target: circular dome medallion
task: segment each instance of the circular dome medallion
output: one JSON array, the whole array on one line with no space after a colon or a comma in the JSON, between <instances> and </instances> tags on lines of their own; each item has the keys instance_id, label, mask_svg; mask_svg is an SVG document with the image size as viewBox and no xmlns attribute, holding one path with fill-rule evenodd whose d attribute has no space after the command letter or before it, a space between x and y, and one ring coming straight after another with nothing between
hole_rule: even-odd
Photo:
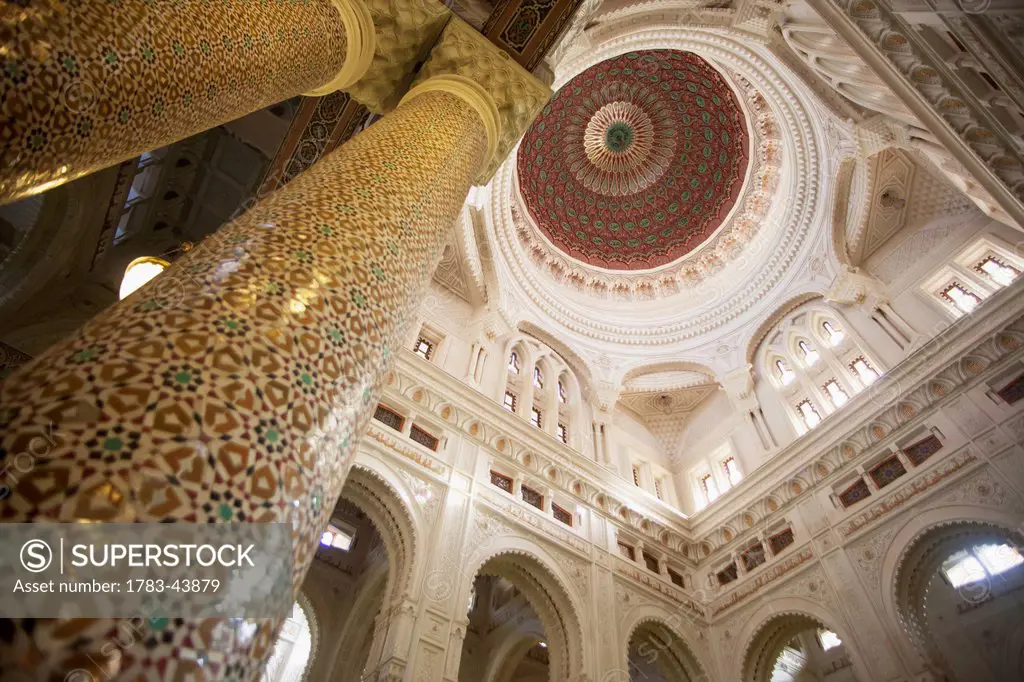
<instances>
[{"instance_id":1,"label":"circular dome medallion","mask_svg":"<svg viewBox=\"0 0 1024 682\"><path fill-rule=\"evenodd\" d=\"M721 224L738 198L748 163L747 134L743 113L730 87L713 67L695 54L680 51L654 50L628 53L589 68L561 88L527 132L518 152L519 184L527 207L540 230L562 251L587 264L615 270L648 270L675 261L704 242Z\"/></svg>"}]
</instances>

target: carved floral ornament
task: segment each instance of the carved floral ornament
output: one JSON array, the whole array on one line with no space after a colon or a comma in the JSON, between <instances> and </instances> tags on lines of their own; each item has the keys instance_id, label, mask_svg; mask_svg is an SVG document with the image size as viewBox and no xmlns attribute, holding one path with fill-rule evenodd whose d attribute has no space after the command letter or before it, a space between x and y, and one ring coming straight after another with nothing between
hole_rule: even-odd
<instances>
[{"instance_id":1,"label":"carved floral ornament","mask_svg":"<svg viewBox=\"0 0 1024 682\"><path fill-rule=\"evenodd\" d=\"M734 215L701 249L662 270L626 275L599 270L560 254L535 228L529 229L516 182L517 165L511 156L496 174L485 216L487 229L507 267L498 270L504 288L520 290L540 315L550 317L556 325L593 339L628 345L650 345L677 342L702 335L747 312L767 295L803 251L813 224L826 224L821 197L830 195L831 179L819 160L824 133L811 122L819 115L806 106L799 82L782 79L791 76L766 47L744 41L726 29L722 34L690 29L648 29L625 26L620 37L610 37L596 49L576 56L565 67L564 74L575 74L615 55L654 49L668 49L693 52L711 64L731 82L745 112L756 147L752 151L754 171L748 177ZM594 298L613 300L617 297L639 302L645 311L667 321L661 326L634 324L635 310L602 306L602 316L593 315Z\"/></svg>"}]
</instances>

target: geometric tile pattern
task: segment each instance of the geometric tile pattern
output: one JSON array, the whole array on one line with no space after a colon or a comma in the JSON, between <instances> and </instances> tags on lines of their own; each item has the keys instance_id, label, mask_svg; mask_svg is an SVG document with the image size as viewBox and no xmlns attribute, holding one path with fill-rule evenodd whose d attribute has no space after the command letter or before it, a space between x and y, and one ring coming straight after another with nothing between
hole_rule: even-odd
<instances>
[{"instance_id":1,"label":"geometric tile pattern","mask_svg":"<svg viewBox=\"0 0 1024 682\"><path fill-rule=\"evenodd\" d=\"M37 436L50 435L54 442L0 503L3 521L168 521L206 523L287 521L294 530L296 592L345 480L357 438L374 412L381 380L430 279L472 181L486 164L487 138L479 115L457 96L431 91L398 108L177 260L163 275L100 315L0 384L0 458L39 451ZM250 679L273 645L277 622L179 621L150 624L151 646L134 648L121 657L106 644L116 639L117 620L88 621L18 621L0 630L0 661L32 666L27 679L61 679L89 656L114 670L106 673L119 679L184 679L201 668L203 679Z\"/></svg>"},{"instance_id":2,"label":"geometric tile pattern","mask_svg":"<svg viewBox=\"0 0 1024 682\"><path fill-rule=\"evenodd\" d=\"M481 31L493 43L510 54L525 69L532 71L546 55L550 47L563 35L582 0L499 0Z\"/></svg>"},{"instance_id":3,"label":"geometric tile pattern","mask_svg":"<svg viewBox=\"0 0 1024 682\"><path fill-rule=\"evenodd\" d=\"M906 470L899 458L895 454L875 466L868 472L872 479L879 488L883 488L905 474Z\"/></svg>"},{"instance_id":4,"label":"geometric tile pattern","mask_svg":"<svg viewBox=\"0 0 1024 682\"><path fill-rule=\"evenodd\" d=\"M648 269L669 263L697 248L722 225L740 194L748 164L748 142L744 114L729 84L707 61L692 53L670 50L651 50L627 53L592 66L563 86L529 129L518 151L518 182L528 210L542 233L567 255L594 266L618 270Z\"/></svg>"},{"instance_id":5,"label":"geometric tile pattern","mask_svg":"<svg viewBox=\"0 0 1024 682\"><path fill-rule=\"evenodd\" d=\"M863 479L859 479L839 495L839 499L844 507L848 507L870 496L871 492L866 483Z\"/></svg>"},{"instance_id":6,"label":"geometric tile pattern","mask_svg":"<svg viewBox=\"0 0 1024 682\"><path fill-rule=\"evenodd\" d=\"M0 40L5 49L0 100L3 124L0 128L0 203L6 203L54 181L64 182L164 146L322 85L334 79L346 60L347 36L338 11L330 0L239 2L123 0L116 2L81 0L75 2L3 3Z\"/></svg>"},{"instance_id":7,"label":"geometric tile pattern","mask_svg":"<svg viewBox=\"0 0 1024 682\"><path fill-rule=\"evenodd\" d=\"M934 434L929 436L906 447L903 451L913 465L918 466L928 459L930 456L942 448L942 443Z\"/></svg>"}]
</instances>

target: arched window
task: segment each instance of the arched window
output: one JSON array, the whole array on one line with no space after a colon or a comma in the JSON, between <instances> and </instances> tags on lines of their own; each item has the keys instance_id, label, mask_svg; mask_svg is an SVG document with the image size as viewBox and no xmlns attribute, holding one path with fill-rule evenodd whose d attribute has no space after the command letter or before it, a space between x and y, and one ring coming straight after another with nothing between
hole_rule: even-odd
<instances>
[{"instance_id":1,"label":"arched window","mask_svg":"<svg viewBox=\"0 0 1024 682\"><path fill-rule=\"evenodd\" d=\"M564 382L560 378L557 383L557 389L559 402L563 403L567 403L567 394Z\"/></svg>"},{"instance_id":2,"label":"arched window","mask_svg":"<svg viewBox=\"0 0 1024 682\"><path fill-rule=\"evenodd\" d=\"M789 385L795 377L795 374L786 365L782 359L777 359L775 364L778 376L783 385Z\"/></svg>"},{"instance_id":3,"label":"arched window","mask_svg":"<svg viewBox=\"0 0 1024 682\"><path fill-rule=\"evenodd\" d=\"M803 339L798 342L798 347L801 351L804 363L810 367L817 363L819 356L818 352L810 347L809 343Z\"/></svg>"},{"instance_id":4,"label":"arched window","mask_svg":"<svg viewBox=\"0 0 1024 682\"><path fill-rule=\"evenodd\" d=\"M836 328L832 323L826 320L822 325L831 346L835 346L842 342L844 335L841 329Z\"/></svg>"},{"instance_id":5,"label":"arched window","mask_svg":"<svg viewBox=\"0 0 1024 682\"><path fill-rule=\"evenodd\" d=\"M535 387L543 389L544 383L543 374L539 367L535 365L533 373L533 384Z\"/></svg>"},{"instance_id":6,"label":"arched window","mask_svg":"<svg viewBox=\"0 0 1024 682\"><path fill-rule=\"evenodd\" d=\"M520 370L520 363L518 354L516 351L512 351L509 358L508 371L514 374L519 374Z\"/></svg>"}]
</instances>

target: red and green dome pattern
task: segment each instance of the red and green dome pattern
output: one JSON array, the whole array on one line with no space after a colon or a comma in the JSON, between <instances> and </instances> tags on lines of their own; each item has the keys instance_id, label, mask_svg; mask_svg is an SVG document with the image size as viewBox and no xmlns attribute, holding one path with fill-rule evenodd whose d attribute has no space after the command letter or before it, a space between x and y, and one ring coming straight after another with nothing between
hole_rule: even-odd
<instances>
[{"instance_id":1,"label":"red and green dome pattern","mask_svg":"<svg viewBox=\"0 0 1024 682\"><path fill-rule=\"evenodd\" d=\"M695 54L667 49L627 53L591 67L562 87L527 132L518 152L519 185L527 206L539 229L559 248L572 257L590 265L617 270L643 270L667 264L694 250L717 230L739 197L748 162L748 139L743 113L730 87L712 66Z\"/></svg>"}]
</instances>

